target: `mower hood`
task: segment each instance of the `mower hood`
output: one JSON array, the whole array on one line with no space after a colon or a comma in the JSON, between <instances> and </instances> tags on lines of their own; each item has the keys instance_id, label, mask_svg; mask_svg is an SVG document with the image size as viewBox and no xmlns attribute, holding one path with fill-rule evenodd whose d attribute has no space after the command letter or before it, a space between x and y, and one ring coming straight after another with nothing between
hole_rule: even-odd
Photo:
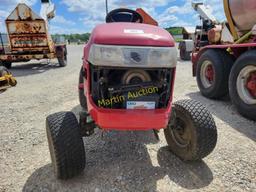
<instances>
[{"instance_id":1,"label":"mower hood","mask_svg":"<svg viewBox=\"0 0 256 192\"><path fill-rule=\"evenodd\" d=\"M159 27L146 24L134 23L125 23L120 22L116 23L110 23L98 25L93 31L91 35L91 44L114 45L140 46L164 47L175 47L175 42L169 32Z\"/></svg>"}]
</instances>

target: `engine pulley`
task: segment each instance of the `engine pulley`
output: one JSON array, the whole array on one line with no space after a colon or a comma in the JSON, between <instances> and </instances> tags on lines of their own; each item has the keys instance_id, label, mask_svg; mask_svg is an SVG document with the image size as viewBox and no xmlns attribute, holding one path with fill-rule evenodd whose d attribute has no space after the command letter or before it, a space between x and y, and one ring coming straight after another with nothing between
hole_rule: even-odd
<instances>
[{"instance_id":1,"label":"engine pulley","mask_svg":"<svg viewBox=\"0 0 256 192\"><path fill-rule=\"evenodd\" d=\"M144 82L150 82L151 80L151 79L150 75L146 71L138 69L134 69L132 70L128 70L124 75L122 79L122 83L127 85L130 84L138 84Z\"/></svg>"}]
</instances>

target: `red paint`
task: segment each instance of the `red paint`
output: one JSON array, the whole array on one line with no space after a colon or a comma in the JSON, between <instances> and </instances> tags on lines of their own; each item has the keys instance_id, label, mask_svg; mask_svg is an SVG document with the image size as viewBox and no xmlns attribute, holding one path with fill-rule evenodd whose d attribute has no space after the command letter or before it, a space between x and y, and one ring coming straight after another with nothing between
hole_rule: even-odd
<instances>
[{"instance_id":1,"label":"red paint","mask_svg":"<svg viewBox=\"0 0 256 192\"><path fill-rule=\"evenodd\" d=\"M207 66L206 71L205 73L206 77L211 84L213 83L214 79L214 70L212 65L208 65L210 66Z\"/></svg>"},{"instance_id":2,"label":"red paint","mask_svg":"<svg viewBox=\"0 0 256 192\"><path fill-rule=\"evenodd\" d=\"M171 112L173 93L173 88L171 91L172 94L169 100L168 106L166 109L144 110L140 110L112 109L106 109L98 107L94 102L91 95L91 91L85 91L87 98L87 102L88 110L92 118L98 126L103 129L110 130L121 130L125 131L130 130L150 130L154 129L159 130L167 127L169 119ZM175 70L174 69L173 74L172 89L174 86ZM89 81L87 81L85 85L89 86Z\"/></svg>"},{"instance_id":3,"label":"red paint","mask_svg":"<svg viewBox=\"0 0 256 192\"><path fill-rule=\"evenodd\" d=\"M248 89L252 96L256 98L256 72L252 72L254 73L251 73L249 79L248 77L248 81L246 85L247 89Z\"/></svg>"},{"instance_id":4,"label":"red paint","mask_svg":"<svg viewBox=\"0 0 256 192\"><path fill-rule=\"evenodd\" d=\"M102 24L96 27L93 31L90 39L88 43L84 46L83 66L87 74L87 78L84 83L84 89L87 99L88 110L90 114L96 125L97 125L103 129L112 130L146 130L159 129L166 128L168 124L172 106L173 90L171 90L171 96L169 99L169 103L167 109L143 110L109 109L99 108L94 102L91 95L90 79L91 77L90 73L90 69L88 59L90 48L92 44L116 45L137 46L143 46L166 47L174 47L175 43L171 35L165 30L159 27L154 26L145 24L129 23L110 23L106 24ZM133 34L124 32L125 29L130 29L141 30L145 33L139 34ZM173 70L172 89L174 86L175 70Z\"/></svg>"},{"instance_id":5,"label":"red paint","mask_svg":"<svg viewBox=\"0 0 256 192\"><path fill-rule=\"evenodd\" d=\"M93 102L91 96L87 101L90 114L97 125L104 129L113 130L150 130L155 129L160 130L158 129L166 128L168 123L171 111L171 105L169 105L167 109L145 110L137 110L115 109L105 109L97 107Z\"/></svg>"},{"instance_id":6,"label":"red paint","mask_svg":"<svg viewBox=\"0 0 256 192\"><path fill-rule=\"evenodd\" d=\"M97 26L93 31L91 37L91 41L96 44L113 45L117 45L146 46L175 47L175 43L170 33L163 29L159 27L146 24L130 23L109 23L107 24L102 24ZM143 32L144 33L133 33L135 34L129 33L125 33L126 29L131 30L139 30Z\"/></svg>"}]
</instances>

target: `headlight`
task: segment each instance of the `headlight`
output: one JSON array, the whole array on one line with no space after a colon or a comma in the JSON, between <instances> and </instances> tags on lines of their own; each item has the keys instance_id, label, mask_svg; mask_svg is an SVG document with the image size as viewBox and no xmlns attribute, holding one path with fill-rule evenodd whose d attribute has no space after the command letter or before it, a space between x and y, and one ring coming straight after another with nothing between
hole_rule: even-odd
<instances>
[{"instance_id":1,"label":"headlight","mask_svg":"<svg viewBox=\"0 0 256 192\"><path fill-rule=\"evenodd\" d=\"M126 46L117 46L101 45L95 44L91 46L88 61L94 65L101 66L107 66L128 67L132 67L145 68L143 67L158 68L164 67L166 68L175 67L177 62L177 51L175 47L148 47Z\"/></svg>"}]
</instances>

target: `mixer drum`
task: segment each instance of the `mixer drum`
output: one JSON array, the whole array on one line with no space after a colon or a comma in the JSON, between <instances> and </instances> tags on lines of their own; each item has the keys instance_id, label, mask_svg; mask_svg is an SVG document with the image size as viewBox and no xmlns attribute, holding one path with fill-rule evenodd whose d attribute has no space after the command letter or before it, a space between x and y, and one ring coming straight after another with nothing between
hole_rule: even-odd
<instances>
[{"instance_id":1,"label":"mixer drum","mask_svg":"<svg viewBox=\"0 0 256 192\"><path fill-rule=\"evenodd\" d=\"M234 20L235 24L240 31L243 32L250 31L256 23L256 0L229 0L229 6L233 20Z\"/></svg>"}]
</instances>

